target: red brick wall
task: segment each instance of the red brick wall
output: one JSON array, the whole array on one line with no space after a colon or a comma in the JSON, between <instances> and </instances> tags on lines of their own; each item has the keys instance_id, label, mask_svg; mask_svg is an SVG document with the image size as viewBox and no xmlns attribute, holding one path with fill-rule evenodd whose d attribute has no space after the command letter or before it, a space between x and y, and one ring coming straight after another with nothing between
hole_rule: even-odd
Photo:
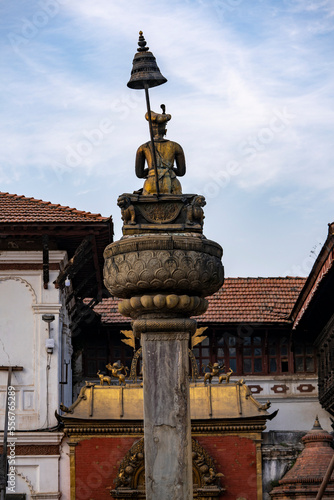
<instances>
[{"instance_id":1,"label":"red brick wall","mask_svg":"<svg viewBox=\"0 0 334 500\"><path fill-rule=\"evenodd\" d=\"M219 435L221 436L193 436L209 454L215 461L217 472L223 473L225 477L221 477L221 484L226 490L222 496L223 500L235 500L240 497L249 500L257 500L256 459L256 447L254 441L248 438L231 435L227 436Z\"/></svg>"},{"instance_id":2,"label":"red brick wall","mask_svg":"<svg viewBox=\"0 0 334 500\"><path fill-rule=\"evenodd\" d=\"M114 479L116 478L120 463L124 456L138 438L132 437L95 438L95 437L78 443L75 449L76 477L76 500L106 500L111 498L108 487L115 487Z\"/></svg>"},{"instance_id":3,"label":"red brick wall","mask_svg":"<svg viewBox=\"0 0 334 500\"><path fill-rule=\"evenodd\" d=\"M111 498L109 492L106 488L115 486L114 480L117 474L120 463L124 456L139 437L107 437L103 438L93 438L82 441L75 447L76 465L76 500L102 500ZM193 436L201 444L216 462L217 471L223 473L225 477L221 478L221 484L227 489L221 497L225 500L236 500L239 496L249 500L257 500L256 467L256 451L255 444L251 439L235 436Z\"/></svg>"}]
</instances>

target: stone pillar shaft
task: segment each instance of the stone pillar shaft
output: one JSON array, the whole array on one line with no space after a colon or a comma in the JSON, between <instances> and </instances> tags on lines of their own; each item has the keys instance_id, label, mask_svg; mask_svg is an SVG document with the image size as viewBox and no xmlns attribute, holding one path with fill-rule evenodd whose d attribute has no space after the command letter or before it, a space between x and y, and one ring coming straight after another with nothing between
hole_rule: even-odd
<instances>
[{"instance_id":1,"label":"stone pillar shaft","mask_svg":"<svg viewBox=\"0 0 334 500\"><path fill-rule=\"evenodd\" d=\"M189 358L188 354L189 332L167 333L142 333L141 340L143 351L144 398L145 471L146 485L146 500L193 500L193 492L190 406L189 389Z\"/></svg>"}]
</instances>

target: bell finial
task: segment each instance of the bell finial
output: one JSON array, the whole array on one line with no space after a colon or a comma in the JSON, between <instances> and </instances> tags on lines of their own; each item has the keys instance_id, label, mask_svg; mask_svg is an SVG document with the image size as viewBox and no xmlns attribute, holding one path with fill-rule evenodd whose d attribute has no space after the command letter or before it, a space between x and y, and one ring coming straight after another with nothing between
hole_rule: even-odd
<instances>
[{"instance_id":1,"label":"bell finial","mask_svg":"<svg viewBox=\"0 0 334 500\"><path fill-rule=\"evenodd\" d=\"M152 52L150 52L142 31L140 31L137 52L134 57L130 80L127 85L130 89L144 89L146 84L149 88L161 85L167 82L167 80L161 73L157 65L156 60Z\"/></svg>"},{"instance_id":2,"label":"bell finial","mask_svg":"<svg viewBox=\"0 0 334 500\"><path fill-rule=\"evenodd\" d=\"M319 419L317 414L315 420L312 430L319 430L321 429L322 431L321 423L320 425Z\"/></svg>"},{"instance_id":3,"label":"bell finial","mask_svg":"<svg viewBox=\"0 0 334 500\"><path fill-rule=\"evenodd\" d=\"M149 47L146 47L147 43L143 35L143 32L141 31L139 31L139 39L138 43L139 49L138 47L138 52L145 52L149 50Z\"/></svg>"}]
</instances>

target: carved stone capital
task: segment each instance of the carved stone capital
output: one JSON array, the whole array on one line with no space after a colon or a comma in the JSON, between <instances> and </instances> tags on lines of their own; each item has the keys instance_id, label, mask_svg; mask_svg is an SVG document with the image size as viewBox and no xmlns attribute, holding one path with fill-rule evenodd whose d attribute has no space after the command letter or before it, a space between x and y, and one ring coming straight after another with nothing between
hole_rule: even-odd
<instances>
[{"instance_id":1,"label":"carved stone capital","mask_svg":"<svg viewBox=\"0 0 334 500\"><path fill-rule=\"evenodd\" d=\"M155 332L157 333L142 333L141 336L142 341L182 341L184 340L189 341L190 335L189 333L161 333Z\"/></svg>"},{"instance_id":2,"label":"carved stone capital","mask_svg":"<svg viewBox=\"0 0 334 500\"><path fill-rule=\"evenodd\" d=\"M107 288L113 296L128 299L135 296L158 294L173 294L206 297L218 291L224 280L224 270L221 262L222 250L218 244L203 237L189 234L180 235L172 234L162 234L157 237L152 234L143 236L129 236L109 245L105 250L104 282Z\"/></svg>"},{"instance_id":3,"label":"carved stone capital","mask_svg":"<svg viewBox=\"0 0 334 500\"><path fill-rule=\"evenodd\" d=\"M133 321L133 332L138 339L142 334L146 334L146 339L148 339L147 334L153 334L159 340L171 340L174 335L185 335L188 340L191 333L194 334L196 330L197 324L195 320L187 318L163 318L159 319L141 319ZM155 340L152 336L151 340Z\"/></svg>"}]
</instances>

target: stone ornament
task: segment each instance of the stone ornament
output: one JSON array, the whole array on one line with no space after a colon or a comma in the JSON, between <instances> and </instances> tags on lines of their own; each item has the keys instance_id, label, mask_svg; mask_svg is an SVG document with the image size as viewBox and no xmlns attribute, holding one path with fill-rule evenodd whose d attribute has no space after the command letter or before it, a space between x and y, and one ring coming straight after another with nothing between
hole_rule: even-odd
<instances>
[{"instance_id":1,"label":"stone ornament","mask_svg":"<svg viewBox=\"0 0 334 500\"><path fill-rule=\"evenodd\" d=\"M159 199L154 195L143 195L137 192L133 193L125 193L118 197L118 205L121 209L123 224L122 232L124 236L136 234L148 234L154 232L160 232L202 234L204 219L204 212L203 208L206 204L205 197L201 195L191 194L164 194L160 195Z\"/></svg>"},{"instance_id":2,"label":"stone ornament","mask_svg":"<svg viewBox=\"0 0 334 500\"><path fill-rule=\"evenodd\" d=\"M218 245L208 240L196 237L192 238L173 235L172 236L162 235L157 239L142 237L121 240L108 246L104 252L105 264L104 272L105 280L105 285L112 295L122 298L130 298L137 295L150 295L156 291L162 293L170 291L171 294L187 295L203 297L213 294L219 289L223 281L223 268L220 261L222 250ZM151 248L147 248L148 244Z\"/></svg>"},{"instance_id":3,"label":"stone ornament","mask_svg":"<svg viewBox=\"0 0 334 500\"><path fill-rule=\"evenodd\" d=\"M168 313L172 312L176 314L189 315L197 316L203 314L208 309L208 301L204 298L196 296L169 294L158 294L156 295L144 295L140 297L136 296L130 299L126 299L119 303L118 309L121 314L126 317L130 317L134 319L145 314L149 314L155 312L164 313Z\"/></svg>"},{"instance_id":4,"label":"stone ornament","mask_svg":"<svg viewBox=\"0 0 334 500\"><path fill-rule=\"evenodd\" d=\"M125 225L126 224L135 225L136 223L136 219L135 221L136 216L134 207L133 206L129 197L123 194L124 195L119 196L117 202L118 205L121 209L121 217Z\"/></svg>"}]
</instances>

